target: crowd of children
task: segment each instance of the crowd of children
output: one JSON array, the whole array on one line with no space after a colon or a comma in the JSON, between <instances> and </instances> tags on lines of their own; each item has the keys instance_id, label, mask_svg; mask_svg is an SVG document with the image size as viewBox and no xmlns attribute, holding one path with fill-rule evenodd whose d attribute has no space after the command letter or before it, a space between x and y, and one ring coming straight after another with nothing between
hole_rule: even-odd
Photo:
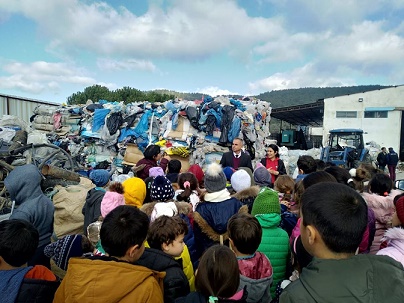
<instances>
[{"instance_id":1,"label":"crowd of children","mask_svg":"<svg viewBox=\"0 0 404 303\"><path fill-rule=\"evenodd\" d=\"M92 171L89 176L95 187L89 191L83 209L83 234L68 235L51 241L53 229L53 203L40 190L41 174L33 164L14 169L5 180L5 185L18 207L9 220L0 222L0 302L17 302L215 302L404 302L404 194L395 189L390 178L381 171L365 165L351 171L315 160L309 156L301 156L297 162L299 171L295 179L285 173L284 166L277 170L267 160L259 162L253 171L248 167L230 168L211 162L204 171L195 163L186 171L182 171L181 162L161 153L159 146L151 145L145 151L145 156L133 170L138 175L121 182L112 182L110 172L101 169ZM271 144L268 158L279 164L278 147Z\"/></svg>"}]
</instances>

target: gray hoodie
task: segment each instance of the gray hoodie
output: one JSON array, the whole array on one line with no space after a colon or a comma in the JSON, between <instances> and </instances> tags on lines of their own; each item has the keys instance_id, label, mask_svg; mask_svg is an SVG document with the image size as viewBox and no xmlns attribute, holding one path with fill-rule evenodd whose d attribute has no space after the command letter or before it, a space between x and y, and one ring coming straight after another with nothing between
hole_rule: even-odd
<instances>
[{"instance_id":1,"label":"gray hoodie","mask_svg":"<svg viewBox=\"0 0 404 303\"><path fill-rule=\"evenodd\" d=\"M37 167L32 164L26 164L28 165L19 166L12 170L4 181L6 187L12 200L15 200L17 207L9 219L20 219L25 220L33 224L39 232L39 247L50 243L50 239L53 232L54 210L54 206L51 200L43 194L40 185L42 177Z\"/></svg>"}]
</instances>

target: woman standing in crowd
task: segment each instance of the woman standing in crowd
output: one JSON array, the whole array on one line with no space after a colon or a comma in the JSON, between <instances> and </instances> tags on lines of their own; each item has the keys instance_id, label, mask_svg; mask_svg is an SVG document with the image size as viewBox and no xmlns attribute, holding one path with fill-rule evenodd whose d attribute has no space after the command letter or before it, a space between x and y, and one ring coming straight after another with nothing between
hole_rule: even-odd
<instances>
[{"instance_id":1,"label":"woman standing in crowd","mask_svg":"<svg viewBox=\"0 0 404 303\"><path fill-rule=\"evenodd\" d=\"M145 150L143 154L144 158L138 161L135 167L132 169L136 171L136 176L144 180L149 176L149 172L150 168L160 166L165 173L169 160L170 162L170 157L162 153L161 152L160 146L156 145L149 145Z\"/></svg>"},{"instance_id":2,"label":"woman standing in crowd","mask_svg":"<svg viewBox=\"0 0 404 303\"><path fill-rule=\"evenodd\" d=\"M284 163L279 157L279 151L278 146L274 144L270 144L268 147L267 151L267 155L265 158L261 159L261 164L265 166L270 174L271 174L272 180L272 184L274 183L278 175L285 175L286 173L286 169Z\"/></svg>"}]
</instances>

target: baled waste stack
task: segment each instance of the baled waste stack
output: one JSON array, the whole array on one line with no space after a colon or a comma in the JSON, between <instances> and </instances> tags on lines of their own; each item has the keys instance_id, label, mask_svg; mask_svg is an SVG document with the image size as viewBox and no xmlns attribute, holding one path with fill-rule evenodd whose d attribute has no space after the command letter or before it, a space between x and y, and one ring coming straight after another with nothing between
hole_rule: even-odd
<instances>
[{"instance_id":1,"label":"baled waste stack","mask_svg":"<svg viewBox=\"0 0 404 303\"><path fill-rule=\"evenodd\" d=\"M207 162L216 161L228 148L235 137L243 137L245 141L247 150L253 158L260 159L265 156L265 146L269 141L269 125L271 109L270 103L252 98L237 100L226 97L218 97L214 99L207 97L202 100L189 101L179 100L172 100L160 104L145 102L139 102L127 104L102 100L97 103L89 102L85 105L53 107L42 106L36 109L32 118L32 129L46 134L51 142L69 151L76 161L84 167L91 166L105 168L110 162L119 167L123 164L133 165L142 157L141 153L149 143L160 144L164 150L174 158L178 158L185 166L195 163L204 166ZM38 132L32 132L37 140L43 141L44 137L39 138Z\"/></svg>"}]
</instances>

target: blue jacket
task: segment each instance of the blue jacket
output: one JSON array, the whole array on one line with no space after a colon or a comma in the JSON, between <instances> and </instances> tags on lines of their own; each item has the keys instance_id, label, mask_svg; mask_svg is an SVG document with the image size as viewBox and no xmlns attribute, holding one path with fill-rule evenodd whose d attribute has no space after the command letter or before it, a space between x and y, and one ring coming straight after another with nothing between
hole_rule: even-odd
<instances>
[{"instance_id":1,"label":"blue jacket","mask_svg":"<svg viewBox=\"0 0 404 303\"><path fill-rule=\"evenodd\" d=\"M389 153L388 153L386 158L387 165L397 165L397 164L399 160L398 154L394 151L389 151Z\"/></svg>"},{"instance_id":2,"label":"blue jacket","mask_svg":"<svg viewBox=\"0 0 404 303\"><path fill-rule=\"evenodd\" d=\"M225 242L228 238L227 233L227 224L230 217L237 213L242 206L240 201L234 198L230 198L220 202L207 202L207 201L199 203L194 214L194 235L198 258L201 256L204 251L215 243L219 243L221 234ZM248 212L247 206L244 211Z\"/></svg>"}]
</instances>

